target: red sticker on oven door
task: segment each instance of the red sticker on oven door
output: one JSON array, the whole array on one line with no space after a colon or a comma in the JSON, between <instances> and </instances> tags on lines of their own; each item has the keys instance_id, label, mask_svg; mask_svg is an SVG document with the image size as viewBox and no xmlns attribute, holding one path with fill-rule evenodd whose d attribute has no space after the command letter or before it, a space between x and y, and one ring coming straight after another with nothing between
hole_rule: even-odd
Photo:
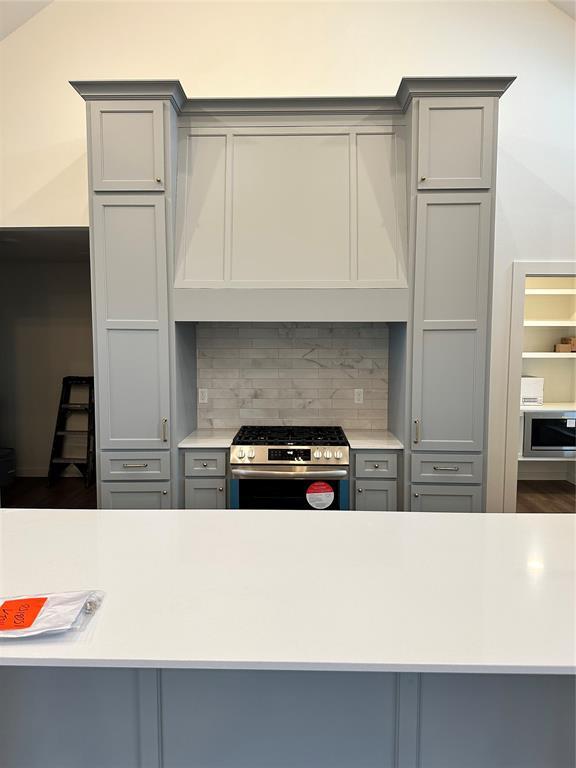
<instances>
[{"instance_id":1,"label":"red sticker on oven door","mask_svg":"<svg viewBox=\"0 0 576 768\"><path fill-rule=\"evenodd\" d=\"M333 488L328 483L319 481L311 484L306 491L306 497L310 506L316 509L325 509L329 507L334 500L335 496Z\"/></svg>"}]
</instances>

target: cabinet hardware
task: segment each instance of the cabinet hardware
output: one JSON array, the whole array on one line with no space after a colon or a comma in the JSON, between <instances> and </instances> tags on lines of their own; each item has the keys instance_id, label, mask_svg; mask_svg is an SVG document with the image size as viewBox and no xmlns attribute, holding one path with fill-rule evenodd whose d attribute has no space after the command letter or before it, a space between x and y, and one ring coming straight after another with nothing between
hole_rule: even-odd
<instances>
[{"instance_id":1,"label":"cabinet hardware","mask_svg":"<svg viewBox=\"0 0 576 768\"><path fill-rule=\"evenodd\" d=\"M202 462L202 465L205 469L208 465L207 462Z\"/></svg>"},{"instance_id":2,"label":"cabinet hardware","mask_svg":"<svg viewBox=\"0 0 576 768\"><path fill-rule=\"evenodd\" d=\"M219 492L223 492L224 488L223 490L223 487L219 487L218 490Z\"/></svg>"},{"instance_id":3,"label":"cabinet hardware","mask_svg":"<svg viewBox=\"0 0 576 768\"><path fill-rule=\"evenodd\" d=\"M363 491L363 489L362 488L358 488L357 491L358 493L362 493Z\"/></svg>"},{"instance_id":4,"label":"cabinet hardware","mask_svg":"<svg viewBox=\"0 0 576 768\"><path fill-rule=\"evenodd\" d=\"M414 444L418 444L420 441L420 422L419 418L414 420L415 433L414 438L413 440Z\"/></svg>"},{"instance_id":5,"label":"cabinet hardware","mask_svg":"<svg viewBox=\"0 0 576 768\"><path fill-rule=\"evenodd\" d=\"M166 418L162 419L162 441L166 443L168 439L167 434L168 420L169 419Z\"/></svg>"},{"instance_id":6,"label":"cabinet hardware","mask_svg":"<svg viewBox=\"0 0 576 768\"><path fill-rule=\"evenodd\" d=\"M455 472L459 471L460 467L456 466L436 466L436 465L432 468L436 471L455 471Z\"/></svg>"},{"instance_id":7,"label":"cabinet hardware","mask_svg":"<svg viewBox=\"0 0 576 768\"><path fill-rule=\"evenodd\" d=\"M148 463L123 463L122 467L128 469L135 468L144 468L148 467Z\"/></svg>"},{"instance_id":8,"label":"cabinet hardware","mask_svg":"<svg viewBox=\"0 0 576 768\"><path fill-rule=\"evenodd\" d=\"M419 493L414 493L414 497L417 498L419 497Z\"/></svg>"},{"instance_id":9,"label":"cabinet hardware","mask_svg":"<svg viewBox=\"0 0 576 768\"><path fill-rule=\"evenodd\" d=\"M158 177L155 179L157 183L161 183L162 181L163 180L159 177Z\"/></svg>"},{"instance_id":10,"label":"cabinet hardware","mask_svg":"<svg viewBox=\"0 0 576 768\"><path fill-rule=\"evenodd\" d=\"M162 493L163 495L167 495L168 492L165 490L163 490Z\"/></svg>"},{"instance_id":11,"label":"cabinet hardware","mask_svg":"<svg viewBox=\"0 0 576 768\"><path fill-rule=\"evenodd\" d=\"M374 466L375 469L378 469L380 465L377 463L375 463Z\"/></svg>"},{"instance_id":12,"label":"cabinet hardware","mask_svg":"<svg viewBox=\"0 0 576 768\"><path fill-rule=\"evenodd\" d=\"M426 177L425 176L421 176L420 179L421 182L426 181Z\"/></svg>"}]
</instances>

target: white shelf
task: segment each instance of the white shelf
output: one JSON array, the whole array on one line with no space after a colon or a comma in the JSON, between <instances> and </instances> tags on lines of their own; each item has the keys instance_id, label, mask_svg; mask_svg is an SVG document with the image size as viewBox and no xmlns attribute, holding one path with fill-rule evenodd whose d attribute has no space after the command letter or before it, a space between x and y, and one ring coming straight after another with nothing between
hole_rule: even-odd
<instances>
[{"instance_id":1,"label":"white shelf","mask_svg":"<svg viewBox=\"0 0 576 768\"><path fill-rule=\"evenodd\" d=\"M518 461L537 462L575 462L576 459L572 458L558 457L547 457L549 458L541 457L527 457L520 453L519 452L518 457Z\"/></svg>"},{"instance_id":2,"label":"white shelf","mask_svg":"<svg viewBox=\"0 0 576 768\"><path fill-rule=\"evenodd\" d=\"M548 402L538 406L535 405L521 406L520 410L523 412L555 411L576 411L576 402Z\"/></svg>"},{"instance_id":3,"label":"white shelf","mask_svg":"<svg viewBox=\"0 0 576 768\"><path fill-rule=\"evenodd\" d=\"M521 356L525 359L557 359L555 358L564 359L576 359L576 353L572 353L570 352L566 353L548 352L523 352Z\"/></svg>"},{"instance_id":4,"label":"white shelf","mask_svg":"<svg viewBox=\"0 0 576 768\"><path fill-rule=\"evenodd\" d=\"M524 327L571 327L576 326L576 320L568 319L570 320L524 320Z\"/></svg>"},{"instance_id":5,"label":"white shelf","mask_svg":"<svg viewBox=\"0 0 576 768\"><path fill-rule=\"evenodd\" d=\"M561 295L576 295L576 288L560 288L554 289L526 289L525 292L526 295L548 295L552 296Z\"/></svg>"}]
</instances>

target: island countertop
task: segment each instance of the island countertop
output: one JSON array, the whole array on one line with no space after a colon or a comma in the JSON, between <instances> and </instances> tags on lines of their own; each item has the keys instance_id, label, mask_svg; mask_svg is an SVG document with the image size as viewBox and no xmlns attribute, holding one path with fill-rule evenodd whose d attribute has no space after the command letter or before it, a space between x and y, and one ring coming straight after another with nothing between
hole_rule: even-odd
<instances>
[{"instance_id":1,"label":"island countertop","mask_svg":"<svg viewBox=\"0 0 576 768\"><path fill-rule=\"evenodd\" d=\"M575 516L567 515L430 514L302 511L9 510L0 510L0 597L94 588L106 591L105 601L84 630L27 640L0 640L0 665L17 665L242 669L521 673L575 673Z\"/></svg>"}]
</instances>

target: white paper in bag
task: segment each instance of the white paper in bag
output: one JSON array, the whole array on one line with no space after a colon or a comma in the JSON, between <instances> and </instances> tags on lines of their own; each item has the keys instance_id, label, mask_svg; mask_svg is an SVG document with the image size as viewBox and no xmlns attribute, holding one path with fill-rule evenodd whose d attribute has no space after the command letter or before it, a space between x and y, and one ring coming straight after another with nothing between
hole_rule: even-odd
<instances>
[{"instance_id":1,"label":"white paper in bag","mask_svg":"<svg viewBox=\"0 0 576 768\"><path fill-rule=\"evenodd\" d=\"M85 622L99 607L104 596L104 592L92 590L60 593L46 593L42 595L30 595L0 598L0 639L17 638L81 628Z\"/></svg>"}]
</instances>

